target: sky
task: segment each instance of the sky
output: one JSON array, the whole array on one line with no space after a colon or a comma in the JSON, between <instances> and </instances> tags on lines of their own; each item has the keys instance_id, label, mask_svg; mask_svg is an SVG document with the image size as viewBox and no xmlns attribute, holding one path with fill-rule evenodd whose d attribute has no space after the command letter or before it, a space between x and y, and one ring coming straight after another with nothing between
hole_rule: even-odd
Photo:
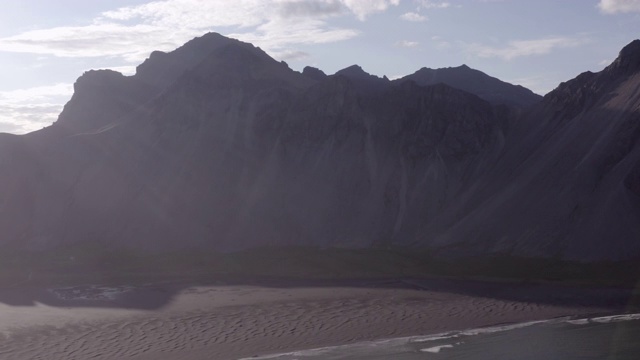
<instances>
[{"instance_id":1,"label":"sky","mask_svg":"<svg viewBox=\"0 0 640 360\"><path fill-rule=\"evenodd\" d=\"M330 74L356 63L369 73L393 79L410 74L423 67L436 68L466 65L508 82L522 85L542 95L585 71L599 71L615 59L621 48L640 36L640 0L268 0L20 0L0 0L0 132L21 134L51 125L73 93L73 83L82 73L91 69L112 69L128 75L154 50L170 51L191 39L209 32L216 32L258 45L273 57L287 62L292 69L300 71L307 65L316 67Z\"/></svg>"}]
</instances>

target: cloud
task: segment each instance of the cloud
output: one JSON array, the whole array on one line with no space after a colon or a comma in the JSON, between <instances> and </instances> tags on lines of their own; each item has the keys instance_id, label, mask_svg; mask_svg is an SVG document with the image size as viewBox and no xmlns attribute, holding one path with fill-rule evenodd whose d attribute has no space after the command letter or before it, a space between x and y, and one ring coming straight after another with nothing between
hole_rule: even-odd
<instances>
[{"instance_id":1,"label":"cloud","mask_svg":"<svg viewBox=\"0 0 640 360\"><path fill-rule=\"evenodd\" d=\"M608 59L605 59L603 60L599 62L598 61L598 65L603 66L607 66L611 64L612 62L612 61Z\"/></svg>"},{"instance_id":2,"label":"cloud","mask_svg":"<svg viewBox=\"0 0 640 360\"><path fill-rule=\"evenodd\" d=\"M505 80L512 84L520 85L527 88L535 93L540 95L544 95L555 88L558 84L549 79L551 78L547 76L534 75L536 76L524 77Z\"/></svg>"},{"instance_id":3,"label":"cloud","mask_svg":"<svg viewBox=\"0 0 640 360\"><path fill-rule=\"evenodd\" d=\"M23 134L38 130L55 122L63 107L61 104L55 104L41 103L39 104L16 106L6 106L0 105L0 132L7 132L15 134Z\"/></svg>"},{"instance_id":4,"label":"cloud","mask_svg":"<svg viewBox=\"0 0 640 360\"><path fill-rule=\"evenodd\" d=\"M636 12L640 12L640 0L600 0L597 6L603 12L608 14L623 13Z\"/></svg>"},{"instance_id":5,"label":"cloud","mask_svg":"<svg viewBox=\"0 0 640 360\"><path fill-rule=\"evenodd\" d=\"M420 44L419 43L415 41L401 40L403 41L396 42L395 45L399 47L411 48L416 47Z\"/></svg>"},{"instance_id":6,"label":"cloud","mask_svg":"<svg viewBox=\"0 0 640 360\"><path fill-rule=\"evenodd\" d=\"M342 0L346 7L352 12L361 20L365 20L367 16L378 12L382 12L386 10L391 6L396 6L400 4L400 0Z\"/></svg>"},{"instance_id":7,"label":"cloud","mask_svg":"<svg viewBox=\"0 0 640 360\"><path fill-rule=\"evenodd\" d=\"M388 77L389 79L393 81L393 80L397 80L402 78L408 75L404 74L406 75L401 75L395 74L397 75L392 75Z\"/></svg>"},{"instance_id":8,"label":"cloud","mask_svg":"<svg viewBox=\"0 0 640 360\"><path fill-rule=\"evenodd\" d=\"M311 1L285 1L280 6L280 14L286 17L292 17L307 16L311 17L324 16L332 16L342 14L345 10L342 3L336 0L322 1L323 0L317 1L309 0Z\"/></svg>"},{"instance_id":9,"label":"cloud","mask_svg":"<svg viewBox=\"0 0 640 360\"><path fill-rule=\"evenodd\" d=\"M56 120L63 107L62 104L70 98L73 92L73 85L61 83L54 85L0 92L0 132L25 133L42 128L49 125Z\"/></svg>"},{"instance_id":10,"label":"cloud","mask_svg":"<svg viewBox=\"0 0 640 360\"><path fill-rule=\"evenodd\" d=\"M54 97L63 97L70 96L73 92L73 84L59 83L54 85L34 87L33 88L21 89L0 92L0 105L9 104L32 103L30 102L53 98Z\"/></svg>"},{"instance_id":11,"label":"cloud","mask_svg":"<svg viewBox=\"0 0 640 360\"><path fill-rule=\"evenodd\" d=\"M305 59L310 57L311 55L308 53L303 51L289 50L281 53L277 54L278 58L283 60L290 61L295 61Z\"/></svg>"},{"instance_id":12,"label":"cloud","mask_svg":"<svg viewBox=\"0 0 640 360\"><path fill-rule=\"evenodd\" d=\"M95 70L102 69L107 69L119 72L126 76L133 75L135 74L136 70L136 65L125 65L123 66L107 66L103 67L95 68ZM91 70L93 69L88 69L85 71Z\"/></svg>"},{"instance_id":13,"label":"cloud","mask_svg":"<svg viewBox=\"0 0 640 360\"><path fill-rule=\"evenodd\" d=\"M555 49L560 48L567 48L579 46L585 44L589 40L582 38L560 37L551 37L542 39L528 40L524 40L510 41L505 47L493 47L475 43L467 45L467 51L479 57L486 58L498 57L508 61L520 57L548 54Z\"/></svg>"},{"instance_id":14,"label":"cloud","mask_svg":"<svg viewBox=\"0 0 640 360\"><path fill-rule=\"evenodd\" d=\"M351 14L361 20L375 13L384 11L399 4L399 0L209 0L159 0L139 5L122 7L104 12L84 26L68 26L28 31L12 36L0 38L0 51L28 53L64 57L117 57L132 63L141 62L153 50L170 51L189 40L210 31L218 31L245 41L251 41L271 54L284 54L296 50L291 48L296 45L339 41L346 40L358 35L358 31L349 28L332 26L327 22L327 18ZM301 34L293 30L306 32Z\"/></svg>"},{"instance_id":15,"label":"cloud","mask_svg":"<svg viewBox=\"0 0 640 360\"><path fill-rule=\"evenodd\" d=\"M129 61L138 61L144 59L150 51L150 46L157 46L161 49L166 49L175 46L157 38L159 34L166 35L171 39L171 35L153 26L145 25L128 26L114 23L96 23L80 27L59 27L48 29L27 31L21 34L0 39L0 51L52 55L59 57L90 57L119 56Z\"/></svg>"},{"instance_id":16,"label":"cloud","mask_svg":"<svg viewBox=\"0 0 640 360\"><path fill-rule=\"evenodd\" d=\"M323 28L321 20L309 19L309 20L294 22L289 22L286 26L280 22L272 21L259 26L251 32L227 34L228 36L252 43L260 46L275 57L280 59L279 55L289 53L293 51L290 47L296 45L326 43L335 42L355 37L359 34L356 30L336 28Z\"/></svg>"},{"instance_id":17,"label":"cloud","mask_svg":"<svg viewBox=\"0 0 640 360\"><path fill-rule=\"evenodd\" d=\"M418 1L419 5L419 8L424 9L442 9L451 7L451 3L447 1L442 1L424 0L420 0Z\"/></svg>"},{"instance_id":18,"label":"cloud","mask_svg":"<svg viewBox=\"0 0 640 360\"><path fill-rule=\"evenodd\" d=\"M408 12L400 16L401 19L412 22L421 22L427 20L427 17L415 12Z\"/></svg>"}]
</instances>

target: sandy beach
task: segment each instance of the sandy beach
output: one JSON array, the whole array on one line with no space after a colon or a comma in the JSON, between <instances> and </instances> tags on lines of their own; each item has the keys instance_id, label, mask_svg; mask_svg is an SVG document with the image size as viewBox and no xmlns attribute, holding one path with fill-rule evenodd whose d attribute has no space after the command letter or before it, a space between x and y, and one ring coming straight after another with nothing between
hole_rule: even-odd
<instances>
[{"instance_id":1,"label":"sandy beach","mask_svg":"<svg viewBox=\"0 0 640 360\"><path fill-rule=\"evenodd\" d=\"M0 289L0 358L8 360L63 359L69 360L104 359L232 359L371 340L438 333L446 331L567 316L618 313L627 310L630 291L614 289L573 288L564 286L473 282L434 279L399 279L395 280L339 281L294 281L290 280L230 281L152 281L141 284L88 284L77 286L49 286L24 284Z\"/></svg>"}]
</instances>

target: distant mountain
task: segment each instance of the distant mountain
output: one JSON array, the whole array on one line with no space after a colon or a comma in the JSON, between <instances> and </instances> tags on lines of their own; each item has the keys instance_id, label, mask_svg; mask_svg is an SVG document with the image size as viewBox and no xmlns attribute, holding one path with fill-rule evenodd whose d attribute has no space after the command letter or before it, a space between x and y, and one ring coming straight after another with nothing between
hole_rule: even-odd
<instances>
[{"instance_id":1,"label":"distant mountain","mask_svg":"<svg viewBox=\"0 0 640 360\"><path fill-rule=\"evenodd\" d=\"M302 74L315 80L320 80L324 79L327 75L321 70L313 67L307 66L303 69L303 70Z\"/></svg>"},{"instance_id":2,"label":"distant mountain","mask_svg":"<svg viewBox=\"0 0 640 360\"><path fill-rule=\"evenodd\" d=\"M457 74L471 74L459 87L439 81L429 87L416 79L390 80L373 76L355 65L330 76L310 67L299 74L252 45L209 33L169 53L154 52L130 78L112 71L89 71L77 80L74 94L53 126L22 136L3 134L0 144L0 249L47 249L88 242L150 250L193 249L231 250L284 245L359 247L399 245L427 249L444 256L510 255L587 260L622 259L640 256L640 157L638 108L640 104L637 42L630 44L610 67L597 74L586 73L562 85L539 101L523 100L528 92L512 91L513 101L487 100L488 95L520 89L471 69L451 69ZM491 92L479 85L478 77L498 86Z\"/></svg>"},{"instance_id":3,"label":"distant mountain","mask_svg":"<svg viewBox=\"0 0 640 360\"><path fill-rule=\"evenodd\" d=\"M344 77L352 81L353 85L357 88L359 92L363 92L368 93L384 91L391 87L391 83L386 76L381 78L366 72L358 65L352 65L335 73L333 76L339 76Z\"/></svg>"},{"instance_id":4,"label":"distant mountain","mask_svg":"<svg viewBox=\"0 0 640 360\"><path fill-rule=\"evenodd\" d=\"M534 93L530 90L519 85L513 85L490 76L480 71L472 69L465 65L461 66L437 69L432 69L424 67L412 74L396 80L395 82L415 81L418 85L426 86L441 83L472 93L494 104L501 104L512 105L522 107L527 107L540 101L542 97Z\"/></svg>"}]
</instances>

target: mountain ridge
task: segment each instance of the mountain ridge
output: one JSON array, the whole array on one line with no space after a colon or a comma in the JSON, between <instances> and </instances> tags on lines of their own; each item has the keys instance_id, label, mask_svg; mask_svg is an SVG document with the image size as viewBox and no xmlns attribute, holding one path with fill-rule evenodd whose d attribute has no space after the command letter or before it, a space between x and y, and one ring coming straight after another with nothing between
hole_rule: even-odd
<instances>
[{"instance_id":1,"label":"mountain ridge","mask_svg":"<svg viewBox=\"0 0 640 360\"><path fill-rule=\"evenodd\" d=\"M634 91L640 77L633 69L635 44L602 73L582 75L563 84L540 100L525 104L506 104L441 83L425 86L410 78L391 81L368 74L358 66L329 76L313 68L298 73L252 45L209 33L168 54L156 53L139 66L136 75L128 77L109 71L88 72L76 81L76 92L53 126L21 137L0 137L0 149L16 155L0 157L0 210L11 215L0 220L1 248L44 249L91 241L150 250L188 248L230 251L265 246L301 245L350 247L405 246L431 250L443 256L510 255L592 261L640 256L639 204L637 198L640 187L639 98ZM456 68L487 80L488 75L464 66ZM618 223L608 244L605 230Z\"/></svg>"},{"instance_id":2,"label":"mountain ridge","mask_svg":"<svg viewBox=\"0 0 640 360\"><path fill-rule=\"evenodd\" d=\"M464 64L457 67L451 67L436 69L432 69L424 67L413 73L394 81L401 82L411 80L423 86L435 84L441 82L456 88L473 93L486 100L495 104L503 104L522 107L527 107L540 101L542 97L519 85L513 85L488 75L478 70L473 69Z\"/></svg>"}]
</instances>

